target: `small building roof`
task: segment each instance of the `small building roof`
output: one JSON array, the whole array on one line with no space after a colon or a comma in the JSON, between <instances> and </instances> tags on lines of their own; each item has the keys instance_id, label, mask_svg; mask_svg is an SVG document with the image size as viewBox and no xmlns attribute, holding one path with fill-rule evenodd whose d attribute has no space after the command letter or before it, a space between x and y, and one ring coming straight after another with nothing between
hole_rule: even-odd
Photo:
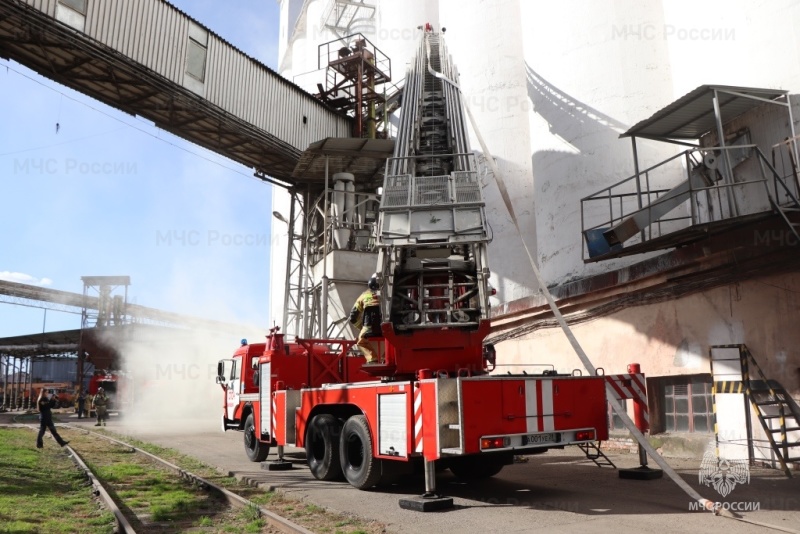
<instances>
[{"instance_id":1,"label":"small building roof","mask_svg":"<svg viewBox=\"0 0 800 534\"><path fill-rule=\"evenodd\" d=\"M300 159L293 172L292 176L300 183L320 183L325 181L325 163L327 155L329 177L338 172L348 172L354 175L356 182L363 182L372 180L383 170L387 158L393 155L395 140L385 139L347 138L325 138L310 145L302 154Z\"/></svg>"},{"instance_id":2,"label":"small building roof","mask_svg":"<svg viewBox=\"0 0 800 534\"><path fill-rule=\"evenodd\" d=\"M619 137L643 137L655 139L698 139L717 127L713 101L715 91L719 96L720 112L723 124L759 105L779 98L787 94L786 90L717 85L702 85L658 111L648 118L639 122Z\"/></svg>"},{"instance_id":3,"label":"small building roof","mask_svg":"<svg viewBox=\"0 0 800 534\"><path fill-rule=\"evenodd\" d=\"M0 338L0 354L6 354L19 357L52 355L76 352L80 336L81 329L38 333Z\"/></svg>"}]
</instances>

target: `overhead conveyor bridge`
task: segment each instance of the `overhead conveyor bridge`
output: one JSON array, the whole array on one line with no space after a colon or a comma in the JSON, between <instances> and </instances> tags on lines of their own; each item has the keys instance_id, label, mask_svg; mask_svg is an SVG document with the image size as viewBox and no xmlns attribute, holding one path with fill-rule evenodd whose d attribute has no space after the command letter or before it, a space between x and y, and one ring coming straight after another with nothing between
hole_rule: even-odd
<instances>
[{"instance_id":1,"label":"overhead conveyor bridge","mask_svg":"<svg viewBox=\"0 0 800 534\"><path fill-rule=\"evenodd\" d=\"M259 176L270 177L293 184L292 172L303 150L313 142L328 137L351 137L351 119L336 112L256 60L246 55L164 0L4 0L0 4L0 57L13 60L49 78L125 112L153 121L158 127L254 169Z\"/></svg>"}]
</instances>

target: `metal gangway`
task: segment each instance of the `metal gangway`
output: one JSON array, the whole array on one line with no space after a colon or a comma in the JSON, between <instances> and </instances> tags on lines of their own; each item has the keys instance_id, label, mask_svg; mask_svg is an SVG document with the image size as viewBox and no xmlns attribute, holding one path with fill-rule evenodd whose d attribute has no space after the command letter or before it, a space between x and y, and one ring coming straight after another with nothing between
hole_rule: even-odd
<instances>
[{"instance_id":1,"label":"metal gangway","mask_svg":"<svg viewBox=\"0 0 800 534\"><path fill-rule=\"evenodd\" d=\"M132 115L143 117L163 129L254 169L258 178L285 186L302 182L292 175L303 150L323 137L350 137L352 120L337 112L263 64L243 53L219 36L164 0L76 0L72 1L4 0L0 4L0 58L15 61L46 77Z\"/></svg>"}]
</instances>

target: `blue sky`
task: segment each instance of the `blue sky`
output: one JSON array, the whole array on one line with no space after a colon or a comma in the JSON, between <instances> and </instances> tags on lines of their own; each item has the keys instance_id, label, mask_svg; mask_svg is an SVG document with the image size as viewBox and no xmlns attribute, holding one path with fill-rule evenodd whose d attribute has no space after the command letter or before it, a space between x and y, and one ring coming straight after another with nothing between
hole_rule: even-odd
<instances>
[{"instance_id":1,"label":"blue sky","mask_svg":"<svg viewBox=\"0 0 800 534\"><path fill-rule=\"evenodd\" d=\"M252 177L252 170L156 129L146 121L126 115L38 75L15 62L0 60L0 172L3 206L0 212L0 278L80 293L83 289L81 275L130 275L129 302L211 318L268 326L269 237L271 218L271 187ZM278 40L278 6L276 0L243 0L222 3L210 0L172 0L175 5L249 55L276 69ZM0 303L0 337L40 332L43 326L44 310ZM77 315L47 311L46 330L78 328L81 320Z\"/></svg>"}]
</instances>

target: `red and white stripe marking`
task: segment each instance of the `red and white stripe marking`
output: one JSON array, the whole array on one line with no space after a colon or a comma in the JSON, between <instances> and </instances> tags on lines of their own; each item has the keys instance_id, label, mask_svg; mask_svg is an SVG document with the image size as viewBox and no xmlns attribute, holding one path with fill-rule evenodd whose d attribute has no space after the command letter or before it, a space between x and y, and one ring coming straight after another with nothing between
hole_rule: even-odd
<instances>
[{"instance_id":1,"label":"red and white stripe marking","mask_svg":"<svg viewBox=\"0 0 800 534\"><path fill-rule=\"evenodd\" d=\"M414 452L423 453L422 417L422 395L421 388L416 388L414 391Z\"/></svg>"},{"instance_id":2,"label":"red and white stripe marking","mask_svg":"<svg viewBox=\"0 0 800 534\"><path fill-rule=\"evenodd\" d=\"M554 430L553 383L551 380L525 380L526 421L527 427L526 431L530 433L541 432L550 432Z\"/></svg>"},{"instance_id":3,"label":"red and white stripe marking","mask_svg":"<svg viewBox=\"0 0 800 534\"><path fill-rule=\"evenodd\" d=\"M611 386L616 400L634 399L640 401L644 418L649 426L649 415L647 405L646 389L644 375L642 374L621 374L617 375L605 375L606 383Z\"/></svg>"},{"instance_id":4,"label":"red and white stripe marking","mask_svg":"<svg viewBox=\"0 0 800 534\"><path fill-rule=\"evenodd\" d=\"M271 403L272 415L271 413L272 428L270 434L272 436L274 436L275 431L277 428L277 410L276 397L274 394L272 397Z\"/></svg>"}]
</instances>

